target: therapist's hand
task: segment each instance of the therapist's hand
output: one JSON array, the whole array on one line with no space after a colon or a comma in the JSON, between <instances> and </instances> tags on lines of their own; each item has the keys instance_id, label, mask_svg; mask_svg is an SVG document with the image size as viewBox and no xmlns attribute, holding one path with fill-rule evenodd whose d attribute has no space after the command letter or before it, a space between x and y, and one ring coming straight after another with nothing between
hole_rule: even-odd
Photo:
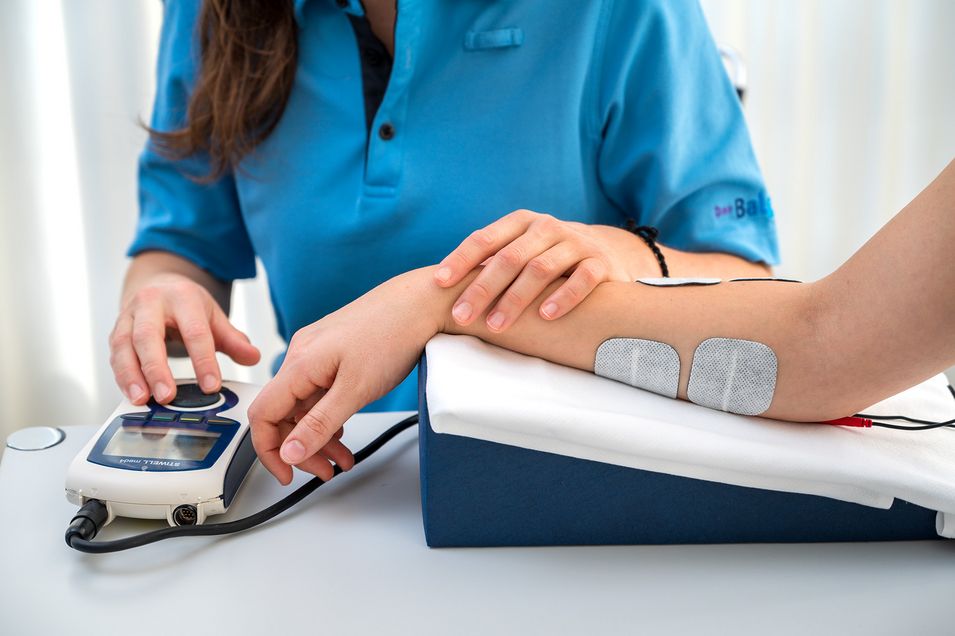
<instances>
[{"instance_id":1,"label":"therapist's hand","mask_svg":"<svg viewBox=\"0 0 955 636\"><path fill-rule=\"evenodd\" d=\"M453 320L464 327L483 314L496 301L496 306L486 315L487 329L499 333L512 325L526 308L553 282L565 275L568 279L541 303L538 310L541 317L548 320L559 318L573 309L603 281L631 281L641 276L659 274L658 264L641 239L622 229L561 221L549 215L525 210L518 210L479 230L475 231L442 261L435 272L435 281L442 287L454 286L483 262L486 266L460 296L452 309Z\"/></svg>"},{"instance_id":2,"label":"therapist's hand","mask_svg":"<svg viewBox=\"0 0 955 636\"><path fill-rule=\"evenodd\" d=\"M109 339L111 365L117 384L133 404L145 404L151 393L159 403L166 403L174 398L176 385L168 363L166 341L181 341L191 359L197 380L201 388L209 394L221 387L221 373L215 357L215 351L221 351L240 364L251 365L258 362L261 354L244 333L235 328L208 291L200 284L181 274L167 273L155 276L130 295L125 301Z\"/></svg>"},{"instance_id":3,"label":"therapist's hand","mask_svg":"<svg viewBox=\"0 0 955 636\"><path fill-rule=\"evenodd\" d=\"M343 308L298 331L291 340L286 357L278 373L261 391L248 410L254 447L263 465L284 485L292 480L292 465L327 480L333 476L332 460L346 470L354 464L351 454L337 438L345 421L368 403L386 394L410 373L427 341L440 330L440 318L450 305L450 298L442 302L431 280L431 270L416 270L389 280Z\"/></svg>"}]
</instances>

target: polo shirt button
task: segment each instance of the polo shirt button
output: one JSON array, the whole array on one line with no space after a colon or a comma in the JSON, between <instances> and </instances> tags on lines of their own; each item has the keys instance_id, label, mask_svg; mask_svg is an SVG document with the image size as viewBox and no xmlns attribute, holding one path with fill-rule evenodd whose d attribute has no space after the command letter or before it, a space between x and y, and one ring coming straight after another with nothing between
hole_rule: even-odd
<instances>
[{"instance_id":1,"label":"polo shirt button","mask_svg":"<svg viewBox=\"0 0 955 636\"><path fill-rule=\"evenodd\" d=\"M395 135L395 131L394 126L390 123L385 122L381 125L378 132L381 139L386 140L384 141L391 140Z\"/></svg>"},{"instance_id":2,"label":"polo shirt button","mask_svg":"<svg viewBox=\"0 0 955 636\"><path fill-rule=\"evenodd\" d=\"M336 3L338 7L343 9L348 7L349 5L349 1L347 0L336 0Z\"/></svg>"}]
</instances>

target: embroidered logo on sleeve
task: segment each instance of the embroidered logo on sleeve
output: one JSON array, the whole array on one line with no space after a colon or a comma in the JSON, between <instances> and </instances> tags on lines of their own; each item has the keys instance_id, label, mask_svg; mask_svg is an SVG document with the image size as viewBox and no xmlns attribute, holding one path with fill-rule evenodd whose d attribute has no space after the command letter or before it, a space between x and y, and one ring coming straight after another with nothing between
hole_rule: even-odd
<instances>
[{"instance_id":1,"label":"embroidered logo on sleeve","mask_svg":"<svg viewBox=\"0 0 955 636\"><path fill-rule=\"evenodd\" d=\"M773 218L774 214L771 204L771 200L765 193L765 191L760 191L756 198L745 199L741 197L735 199L728 205L714 205L714 216L718 219L724 219L741 220L745 218L760 217L768 219Z\"/></svg>"}]
</instances>

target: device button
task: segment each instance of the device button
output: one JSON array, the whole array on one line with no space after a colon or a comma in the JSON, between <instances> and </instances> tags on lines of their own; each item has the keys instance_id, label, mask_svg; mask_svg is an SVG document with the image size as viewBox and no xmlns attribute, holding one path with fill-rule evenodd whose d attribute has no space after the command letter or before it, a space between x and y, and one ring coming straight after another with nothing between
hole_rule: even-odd
<instances>
[{"instance_id":1,"label":"device button","mask_svg":"<svg viewBox=\"0 0 955 636\"><path fill-rule=\"evenodd\" d=\"M121 417L127 420L145 420L147 415L148 414L142 413L131 413L127 414L123 414Z\"/></svg>"},{"instance_id":2,"label":"device button","mask_svg":"<svg viewBox=\"0 0 955 636\"><path fill-rule=\"evenodd\" d=\"M229 425L234 424L234 421L228 419L218 418L210 418L206 421L210 424L225 425Z\"/></svg>"},{"instance_id":3,"label":"device button","mask_svg":"<svg viewBox=\"0 0 955 636\"><path fill-rule=\"evenodd\" d=\"M170 422L176 420L176 414L170 413L155 413L151 418L152 421L163 422Z\"/></svg>"},{"instance_id":4,"label":"device button","mask_svg":"<svg viewBox=\"0 0 955 636\"><path fill-rule=\"evenodd\" d=\"M179 420L180 422L191 423L201 423L203 419L201 416L180 415Z\"/></svg>"},{"instance_id":5,"label":"device button","mask_svg":"<svg viewBox=\"0 0 955 636\"><path fill-rule=\"evenodd\" d=\"M220 400L220 393L205 394L196 383L191 383L178 385L176 396L169 404L170 406L189 409L194 408L199 408L211 406Z\"/></svg>"}]
</instances>

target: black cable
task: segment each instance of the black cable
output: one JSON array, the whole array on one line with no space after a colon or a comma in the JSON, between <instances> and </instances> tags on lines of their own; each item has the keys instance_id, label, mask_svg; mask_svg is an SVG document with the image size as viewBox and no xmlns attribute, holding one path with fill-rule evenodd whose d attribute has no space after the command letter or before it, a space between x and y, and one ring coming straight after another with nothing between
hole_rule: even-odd
<instances>
[{"instance_id":1,"label":"black cable","mask_svg":"<svg viewBox=\"0 0 955 636\"><path fill-rule=\"evenodd\" d=\"M854 416L872 420L872 426L886 428L895 430L918 431L946 427L952 427L955 423L955 419L939 422L909 417L902 415L880 415L859 413ZM910 422L920 426L910 426L890 424L875 420L898 420ZM948 385L948 390L955 399L955 389L952 385Z\"/></svg>"},{"instance_id":2,"label":"black cable","mask_svg":"<svg viewBox=\"0 0 955 636\"><path fill-rule=\"evenodd\" d=\"M950 427L955 423L955 419L942 422L933 422L918 426L897 425L874 421L872 423L872 427L880 427L889 429L911 431L915 431L928 430L937 428ZM908 418L896 417L887 419L904 419L913 422L920 422L922 421Z\"/></svg>"},{"instance_id":3,"label":"black cable","mask_svg":"<svg viewBox=\"0 0 955 636\"><path fill-rule=\"evenodd\" d=\"M252 528L275 517L298 503L326 482L319 477L315 477L289 495L262 511L234 521L203 525L168 527L134 536L116 540L99 542L91 541L105 521L105 505L97 500L90 500L78 512L66 533L66 542L73 548L86 553L104 553L120 551L145 545L173 537L190 536L209 536L236 533ZM355 465L364 461L397 435L418 422L418 415L414 414L392 426L355 454ZM336 464L333 475L339 475L342 471Z\"/></svg>"}]
</instances>

